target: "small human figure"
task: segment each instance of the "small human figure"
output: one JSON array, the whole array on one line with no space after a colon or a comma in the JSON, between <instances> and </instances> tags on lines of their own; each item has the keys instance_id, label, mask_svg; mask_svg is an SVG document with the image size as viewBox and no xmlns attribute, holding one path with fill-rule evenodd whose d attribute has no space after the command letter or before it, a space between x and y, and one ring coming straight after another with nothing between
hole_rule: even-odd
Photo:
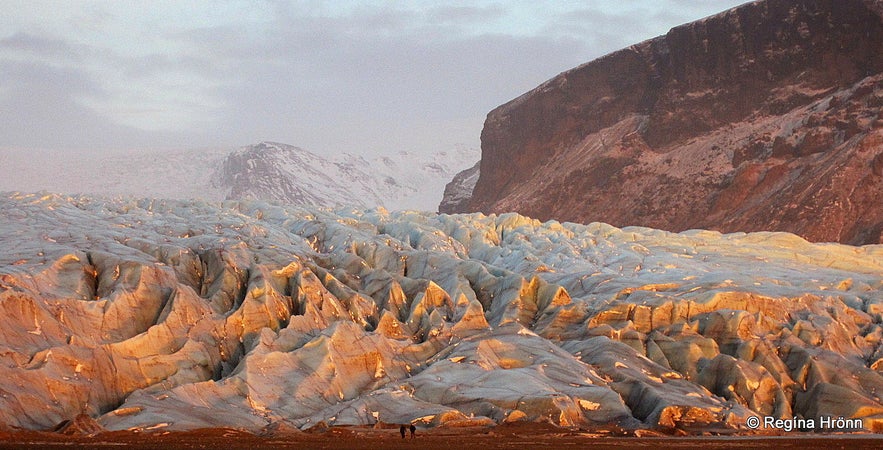
<instances>
[{"instance_id":1,"label":"small human figure","mask_svg":"<svg viewBox=\"0 0 883 450\"><path fill-rule=\"evenodd\" d=\"M416 428L414 424L411 424L410 427L410 436L412 440L415 436Z\"/></svg>"},{"instance_id":2,"label":"small human figure","mask_svg":"<svg viewBox=\"0 0 883 450\"><path fill-rule=\"evenodd\" d=\"M402 439L405 439L406 431L406 427L405 425L401 425L400 428L400 432Z\"/></svg>"}]
</instances>

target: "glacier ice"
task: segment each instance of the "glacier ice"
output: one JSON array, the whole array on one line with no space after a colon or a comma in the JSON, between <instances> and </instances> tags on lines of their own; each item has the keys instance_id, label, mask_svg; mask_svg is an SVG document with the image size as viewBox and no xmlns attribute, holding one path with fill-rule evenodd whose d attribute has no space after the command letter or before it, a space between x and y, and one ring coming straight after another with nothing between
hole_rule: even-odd
<instances>
[{"instance_id":1,"label":"glacier ice","mask_svg":"<svg viewBox=\"0 0 883 450\"><path fill-rule=\"evenodd\" d=\"M366 425L420 421L433 426L484 425L519 420L550 422L561 426L700 430L713 427L741 428L747 415L860 417L873 430L883 426L883 350L881 346L883 247L813 244L786 233L723 234L699 230L671 233L646 228L536 221L516 214L484 216L278 206L258 201L113 200L82 196L5 193L0 202L0 424L41 430L86 412L107 429L185 429L226 426L255 431L280 424L305 429L318 425Z\"/></svg>"}]
</instances>

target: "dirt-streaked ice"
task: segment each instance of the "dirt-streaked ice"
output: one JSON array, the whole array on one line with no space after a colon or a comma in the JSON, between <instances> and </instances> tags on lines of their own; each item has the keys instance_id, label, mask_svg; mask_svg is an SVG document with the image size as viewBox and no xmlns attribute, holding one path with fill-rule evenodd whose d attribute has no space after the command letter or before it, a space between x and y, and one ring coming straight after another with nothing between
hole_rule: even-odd
<instances>
[{"instance_id":1,"label":"dirt-streaked ice","mask_svg":"<svg viewBox=\"0 0 883 450\"><path fill-rule=\"evenodd\" d=\"M603 426L697 430L720 426L742 428L748 415L819 417L823 415L864 418L865 427L879 430L883 421L881 362L883 247L813 244L785 233L722 234L705 231L670 233L650 229L535 221L515 214L496 216L283 207L256 201L201 202L193 201L126 200L7 193L0 200L0 423L39 430L86 412L108 429L184 429L225 426L258 431L266 427L422 422L434 425L485 424L525 420L588 428Z\"/></svg>"}]
</instances>

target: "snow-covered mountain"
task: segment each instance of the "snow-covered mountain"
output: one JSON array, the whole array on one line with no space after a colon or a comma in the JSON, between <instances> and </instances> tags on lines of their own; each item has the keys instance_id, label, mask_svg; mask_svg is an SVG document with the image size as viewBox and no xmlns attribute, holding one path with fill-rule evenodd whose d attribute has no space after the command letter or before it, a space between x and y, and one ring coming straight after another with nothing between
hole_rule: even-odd
<instances>
[{"instance_id":1,"label":"snow-covered mountain","mask_svg":"<svg viewBox=\"0 0 883 450\"><path fill-rule=\"evenodd\" d=\"M132 153L68 155L64 154L0 150L0 191L49 191L63 193L218 201L228 199L261 199L296 205L373 207L382 206L392 210L411 209L434 211L442 197L445 185L457 172L470 166L479 158L479 150L462 147L432 154L404 152L368 157L348 153L326 157L286 144L263 142L238 149L202 149Z\"/></svg>"},{"instance_id":2,"label":"snow-covered mountain","mask_svg":"<svg viewBox=\"0 0 883 450\"><path fill-rule=\"evenodd\" d=\"M478 159L478 150L461 147L451 151L427 155L405 152L368 158L347 153L327 158L294 146L272 142L263 142L236 150L226 157L213 178L214 187L222 189L227 199L260 199L289 204L333 207L346 205L358 207L383 206L390 209L407 209L434 210L442 196L446 183L452 176Z\"/></svg>"}]
</instances>

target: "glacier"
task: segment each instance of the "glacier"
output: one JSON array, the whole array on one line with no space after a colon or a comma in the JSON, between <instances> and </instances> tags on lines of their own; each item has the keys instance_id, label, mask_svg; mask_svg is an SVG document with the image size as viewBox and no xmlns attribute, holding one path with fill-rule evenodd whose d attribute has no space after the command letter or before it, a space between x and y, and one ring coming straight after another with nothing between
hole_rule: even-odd
<instances>
[{"instance_id":1,"label":"glacier","mask_svg":"<svg viewBox=\"0 0 883 450\"><path fill-rule=\"evenodd\" d=\"M584 429L610 428L695 433L716 429L743 430L749 416L861 418L866 429L883 430L883 346L883 247L811 243L788 233L721 233L699 230L672 233L647 228L537 221L520 215L445 214L377 209L295 207L264 202L127 199L7 192L0 201L0 428L44 429L86 413L107 430L186 430L209 427L230 427L255 432L282 425L294 428L415 422L428 426L483 426L528 420Z\"/></svg>"}]
</instances>

